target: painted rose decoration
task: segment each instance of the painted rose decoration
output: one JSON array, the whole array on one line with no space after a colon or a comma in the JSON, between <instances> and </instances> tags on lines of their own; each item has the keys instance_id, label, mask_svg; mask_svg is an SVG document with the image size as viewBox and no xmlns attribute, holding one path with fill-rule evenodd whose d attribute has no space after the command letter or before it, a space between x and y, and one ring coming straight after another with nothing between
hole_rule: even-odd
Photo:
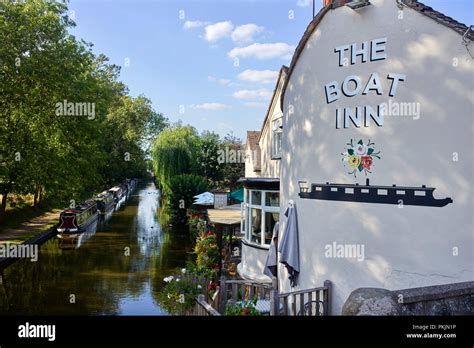
<instances>
[{"instance_id":1,"label":"painted rose decoration","mask_svg":"<svg viewBox=\"0 0 474 348\"><path fill-rule=\"evenodd\" d=\"M368 172L370 174L373 166L374 158L380 159L380 151L376 152L374 145L369 139L366 145L361 138L357 143L355 139L351 139L350 143L347 143L346 152L342 153L343 158L342 160L347 163L351 171L349 174L353 174L355 177L359 173L364 172L366 176Z\"/></svg>"}]
</instances>

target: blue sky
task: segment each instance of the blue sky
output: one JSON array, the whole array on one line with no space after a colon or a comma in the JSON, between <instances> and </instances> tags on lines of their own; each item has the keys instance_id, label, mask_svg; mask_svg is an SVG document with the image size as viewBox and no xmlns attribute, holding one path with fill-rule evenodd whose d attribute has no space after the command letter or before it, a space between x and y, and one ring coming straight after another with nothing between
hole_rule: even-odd
<instances>
[{"instance_id":1,"label":"blue sky","mask_svg":"<svg viewBox=\"0 0 474 348\"><path fill-rule=\"evenodd\" d=\"M71 31L74 35L94 44L94 53L104 53L115 64L122 66L121 80L128 85L132 96L143 94L152 100L155 110L162 113L173 122L179 120L194 126L199 130L212 130L222 135L231 132L244 139L247 130L258 130L261 126L276 79L277 74L282 64L288 65L293 51L311 18L312 6L309 0L192 0L183 1L161 0L70 0L70 11L78 26ZM468 25L474 23L473 0L423 0L425 4ZM322 6L322 0L316 0L317 10ZM235 56L239 61L235 67Z\"/></svg>"}]
</instances>

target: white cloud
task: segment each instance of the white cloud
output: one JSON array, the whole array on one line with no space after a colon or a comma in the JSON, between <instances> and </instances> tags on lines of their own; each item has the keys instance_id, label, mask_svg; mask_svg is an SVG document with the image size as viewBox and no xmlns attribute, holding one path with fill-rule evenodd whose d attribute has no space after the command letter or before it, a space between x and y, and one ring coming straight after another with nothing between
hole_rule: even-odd
<instances>
[{"instance_id":1,"label":"white cloud","mask_svg":"<svg viewBox=\"0 0 474 348\"><path fill-rule=\"evenodd\" d=\"M210 110L216 111L214 110L222 110L231 108L231 106L226 104L212 102L212 103L193 104L189 106L193 109Z\"/></svg>"},{"instance_id":2,"label":"white cloud","mask_svg":"<svg viewBox=\"0 0 474 348\"><path fill-rule=\"evenodd\" d=\"M247 107L252 108L263 108L269 106L265 103L261 102L246 102L243 104Z\"/></svg>"},{"instance_id":3,"label":"white cloud","mask_svg":"<svg viewBox=\"0 0 474 348\"><path fill-rule=\"evenodd\" d=\"M213 24L207 25L205 28L204 38L209 42L214 43L221 39L226 37L230 37L234 28L234 27L231 21L223 21L225 22L220 22Z\"/></svg>"},{"instance_id":4,"label":"white cloud","mask_svg":"<svg viewBox=\"0 0 474 348\"><path fill-rule=\"evenodd\" d=\"M246 25L241 25L235 28L236 29L232 32L231 37L234 42L244 43L253 41L253 37L264 30L264 27L259 26L255 24L244 24Z\"/></svg>"},{"instance_id":5,"label":"white cloud","mask_svg":"<svg viewBox=\"0 0 474 348\"><path fill-rule=\"evenodd\" d=\"M297 0L297 6L302 7L306 7L310 5L311 3L312 5L312 0Z\"/></svg>"},{"instance_id":6,"label":"white cloud","mask_svg":"<svg viewBox=\"0 0 474 348\"><path fill-rule=\"evenodd\" d=\"M201 27L207 24L208 24L208 22L196 21L185 21L185 22L183 25L183 29L188 30L186 29L191 29Z\"/></svg>"},{"instance_id":7,"label":"white cloud","mask_svg":"<svg viewBox=\"0 0 474 348\"><path fill-rule=\"evenodd\" d=\"M263 89L249 90L241 90L234 92L232 96L237 99L252 99L267 100L271 97L272 93L270 90L262 88Z\"/></svg>"},{"instance_id":8,"label":"white cloud","mask_svg":"<svg viewBox=\"0 0 474 348\"><path fill-rule=\"evenodd\" d=\"M259 43L255 43L245 47L237 47L228 52L228 56L231 58L241 57L242 58L246 58L253 57L261 60L268 59L278 58L289 59L295 48L294 46L291 46L285 43L267 43L263 44Z\"/></svg>"},{"instance_id":9,"label":"white cloud","mask_svg":"<svg viewBox=\"0 0 474 348\"><path fill-rule=\"evenodd\" d=\"M219 78L212 76L208 76L208 80L212 82L215 82L221 85L225 86L229 86L231 83L231 81L227 79Z\"/></svg>"},{"instance_id":10,"label":"white cloud","mask_svg":"<svg viewBox=\"0 0 474 348\"><path fill-rule=\"evenodd\" d=\"M249 70L249 69L244 71L238 75L238 79L246 81L261 83L270 83L275 82L278 76L278 71L266 70Z\"/></svg>"}]
</instances>

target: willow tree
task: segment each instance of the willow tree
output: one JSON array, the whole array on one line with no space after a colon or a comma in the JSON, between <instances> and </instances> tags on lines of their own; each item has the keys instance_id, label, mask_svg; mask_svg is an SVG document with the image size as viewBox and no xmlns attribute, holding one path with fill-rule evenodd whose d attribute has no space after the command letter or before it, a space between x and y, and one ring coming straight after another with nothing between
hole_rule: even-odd
<instances>
[{"instance_id":1,"label":"willow tree","mask_svg":"<svg viewBox=\"0 0 474 348\"><path fill-rule=\"evenodd\" d=\"M158 184L165 192L169 192L170 182L174 176L182 174L191 174L195 172L197 167L197 157L199 140L197 132L192 126L183 126L180 124L175 124L161 132L155 140L152 149L153 166L156 178Z\"/></svg>"}]
</instances>

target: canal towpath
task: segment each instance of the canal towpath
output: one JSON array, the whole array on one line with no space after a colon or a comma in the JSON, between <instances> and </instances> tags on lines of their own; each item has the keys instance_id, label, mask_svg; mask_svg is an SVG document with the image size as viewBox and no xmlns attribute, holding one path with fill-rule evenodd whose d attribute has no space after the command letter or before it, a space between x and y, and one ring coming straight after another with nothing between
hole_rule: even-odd
<instances>
[{"instance_id":1,"label":"canal towpath","mask_svg":"<svg viewBox=\"0 0 474 348\"><path fill-rule=\"evenodd\" d=\"M10 242L11 243L20 243L30 238L47 230L55 225L59 220L60 209L55 209L45 213L28 221L23 222L22 224L17 227L13 228L8 228L0 231L0 243Z\"/></svg>"}]
</instances>

